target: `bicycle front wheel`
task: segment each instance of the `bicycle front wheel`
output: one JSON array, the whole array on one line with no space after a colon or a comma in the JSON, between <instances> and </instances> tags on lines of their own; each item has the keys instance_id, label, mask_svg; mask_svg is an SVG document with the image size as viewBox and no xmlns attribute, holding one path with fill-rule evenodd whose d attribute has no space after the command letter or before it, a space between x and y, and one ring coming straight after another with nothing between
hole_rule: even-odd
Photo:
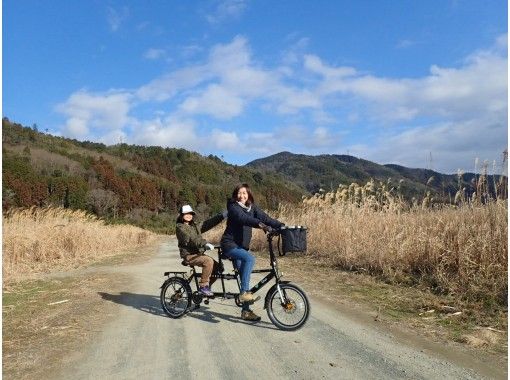
<instances>
[{"instance_id":1,"label":"bicycle front wheel","mask_svg":"<svg viewBox=\"0 0 510 380\"><path fill-rule=\"evenodd\" d=\"M184 315L191 305L192 299L192 294L191 289L188 283L185 279L178 277L171 277L165 281L162 287L160 299L163 309L168 316L172 318L178 318Z\"/></svg>"},{"instance_id":2,"label":"bicycle front wheel","mask_svg":"<svg viewBox=\"0 0 510 380\"><path fill-rule=\"evenodd\" d=\"M310 312L310 303L304 291L296 285L289 283L281 283L278 291L278 286L273 286L270 290L268 295L266 304L268 316L272 323L280 329L288 331L296 330L302 327L308 319Z\"/></svg>"}]
</instances>

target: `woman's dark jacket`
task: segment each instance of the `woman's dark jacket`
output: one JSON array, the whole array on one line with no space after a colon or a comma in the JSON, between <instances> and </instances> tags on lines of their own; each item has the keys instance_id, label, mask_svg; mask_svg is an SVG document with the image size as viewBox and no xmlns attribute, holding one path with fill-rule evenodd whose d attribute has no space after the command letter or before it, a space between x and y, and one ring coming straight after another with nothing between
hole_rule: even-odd
<instances>
[{"instance_id":1,"label":"woman's dark jacket","mask_svg":"<svg viewBox=\"0 0 510 380\"><path fill-rule=\"evenodd\" d=\"M242 207L235 201L228 201L227 206L228 216L226 228L220 243L223 252L226 253L231 249L240 247L249 250L252 233L252 227L259 228L259 223L263 223L274 228L280 228L284 224L276 220L271 218L256 205L252 203L250 211L247 210Z\"/></svg>"},{"instance_id":2,"label":"woman's dark jacket","mask_svg":"<svg viewBox=\"0 0 510 380\"><path fill-rule=\"evenodd\" d=\"M176 226L176 234L178 241L178 245L180 252L180 256L184 259L187 255L194 254L202 254L205 250L206 240L202 238L201 234L209 230L222 222L224 218L222 214L218 214L209 219L208 219L201 223L196 224L193 219L190 224L184 223L179 217Z\"/></svg>"}]
</instances>

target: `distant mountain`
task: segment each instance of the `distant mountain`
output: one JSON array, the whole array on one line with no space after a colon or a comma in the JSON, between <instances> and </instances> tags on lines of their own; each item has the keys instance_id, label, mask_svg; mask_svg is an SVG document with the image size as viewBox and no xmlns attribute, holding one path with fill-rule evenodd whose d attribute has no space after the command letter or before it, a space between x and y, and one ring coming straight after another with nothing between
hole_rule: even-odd
<instances>
[{"instance_id":1,"label":"distant mountain","mask_svg":"<svg viewBox=\"0 0 510 380\"><path fill-rule=\"evenodd\" d=\"M306 191L275 173L263 173L256 169L228 164L215 156L204 157L197 153L181 149L150 147L121 144L112 146L86 141L79 141L40 133L36 126L29 128L2 118L2 203L4 211L14 207L46 206L51 205L87 210L113 222L127 222L162 232L172 232L178 208L185 203L191 203L203 217L222 210L226 207L226 199L239 182L248 182L255 193L257 202L265 208L274 209L281 202L299 202Z\"/></svg>"},{"instance_id":2,"label":"distant mountain","mask_svg":"<svg viewBox=\"0 0 510 380\"><path fill-rule=\"evenodd\" d=\"M341 184L348 185L352 183L364 184L371 179L386 182L389 178L395 185L402 179L401 191L405 198L418 197L423 197L426 192L430 191L443 201L447 201L454 196L460 186L465 187L468 193L474 192L473 181L475 174L469 173L464 174L460 180L457 175L442 174L428 169L413 169L391 164L387 165L382 165L366 160L347 155L320 155L314 156L282 152L277 154L250 162L245 166L268 173L276 173L302 187L311 193L316 193L321 189L328 191L335 189Z\"/></svg>"}]
</instances>

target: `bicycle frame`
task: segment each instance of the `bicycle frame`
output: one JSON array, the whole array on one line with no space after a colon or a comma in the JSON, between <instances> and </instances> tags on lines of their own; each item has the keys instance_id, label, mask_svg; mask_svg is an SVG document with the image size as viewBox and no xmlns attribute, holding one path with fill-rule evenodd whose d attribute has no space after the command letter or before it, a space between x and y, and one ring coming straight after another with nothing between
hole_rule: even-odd
<instances>
[{"instance_id":1,"label":"bicycle frame","mask_svg":"<svg viewBox=\"0 0 510 380\"><path fill-rule=\"evenodd\" d=\"M280 282L281 274L278 269L278 264L276 256L273 249L272 238L278 234L274 232L268 232L267 237L269 251L269 255L271 268L253 270L252 273L267 273L267 275L263 278L249 290L252 294L258 291L274 278L276 282L276 287ZM231 299L236 297L240 294L238 293L227 292L225 288L225 280L236 280L239 291L240 289L240 276L238 270L234 267L234 274L214 273L210 277L221 280L222 292L213 292L214 296L221 297L225 299ZM165 272L164 275L168 276L171 274L182 276L189 284L194 280L197 290L199 287L199 279L202 273L197 271L193 265L189 278L184 275L189 272L181 271L173 271ZM223 267L223 260L230 260L222 256L221 246L216 246L218 257L218 261L221 267Z\"/></svg>"}]
</instances>

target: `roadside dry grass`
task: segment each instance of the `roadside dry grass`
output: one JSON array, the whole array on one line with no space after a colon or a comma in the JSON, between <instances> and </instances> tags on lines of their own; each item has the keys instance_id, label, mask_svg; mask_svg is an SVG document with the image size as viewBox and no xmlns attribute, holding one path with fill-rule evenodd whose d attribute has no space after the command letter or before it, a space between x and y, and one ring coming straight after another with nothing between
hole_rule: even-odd
<instances>
[{"instance_id":1,"label":"roadside dry grass","mask_svg":"<svg viewBox=\"0 0 510 380\"><path fill-rule=\"evenodd\" d=\"M94 216L83 211L76 211L59 208L33 208L21 210L13 210L5 214L3 220L3 251L2 262L3 284L4 288L11 283L29 278L38 273L75 268L108 256L114 256L127 249L146 246L156 239L157 235L139 228L125 225L119 226L106 225Z\"/></svg>"},{"instance_id":2,"label":"roadside dry grass","mask_svg":"<svg viewBox=\"0 0 510 380\"><path fill-rule=\"evenodd\" d=\"M308 253L317 260L334 268L373 275L389 283L429 288L438 294L452 295L467 301L504 305L507 299L508 209L506 200L495 200L484 203L469 203L458 206L444 206L433 208L411 208L407 210L377 209L367 202L362 204L338 202L332 203L327 199L299 207L281 207L278 218L287 222L307 225L309 233ZM264 247L265 241L254 240L254 248Z\"/></svg>"}]
</instances>

